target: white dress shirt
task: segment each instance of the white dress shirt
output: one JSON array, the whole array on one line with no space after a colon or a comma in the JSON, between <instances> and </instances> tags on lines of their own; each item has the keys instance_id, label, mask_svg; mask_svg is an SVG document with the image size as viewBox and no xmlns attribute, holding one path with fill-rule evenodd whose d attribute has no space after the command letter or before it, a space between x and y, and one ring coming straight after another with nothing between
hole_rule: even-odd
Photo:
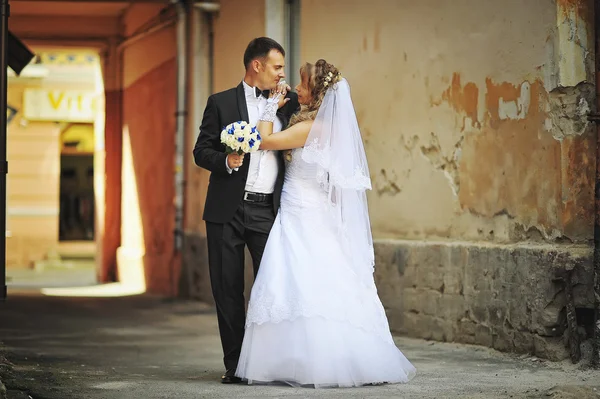
<instances>
[{"instance_id":1,"label":"white dress shirt","mask_svg":"<svg viewBox=\"0 0 600 399\"><path fill-rule=\"evenodd\" d=\"M250 154L250 158L249 169L245 189L246 191L259 193L270 194L274 192L279 166L276 151L268 150L258 150ZM256 125L266 105L266 99L261 96L257 98L255 92L255 88L250 86L245 81L243 84L249 119L248 123ZM276 117L273 127L273 133L281 131L281 121ZM234 172L227 166L228 173Z\"/></svg>"}]
</instances>

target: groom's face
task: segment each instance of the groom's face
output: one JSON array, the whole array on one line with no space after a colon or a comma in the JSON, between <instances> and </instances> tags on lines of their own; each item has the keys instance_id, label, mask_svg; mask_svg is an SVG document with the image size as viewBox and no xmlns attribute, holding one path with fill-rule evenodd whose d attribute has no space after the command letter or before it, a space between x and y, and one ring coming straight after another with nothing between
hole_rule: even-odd
<instances>
[{"instance_id":1,"label":"groom's face","mask_svg":"<svg viewBox=\"0 0 600 399\"><path fill-rule=\"evenodd\" d=\"M276 88L279 80L285 78L285 74L284 70L285 66L285 62L283 54L276 50L271 50L264 60L256 60L255 69L260 85L259 87L263 90L268 90Z\"/></svg>"}]
</instances>

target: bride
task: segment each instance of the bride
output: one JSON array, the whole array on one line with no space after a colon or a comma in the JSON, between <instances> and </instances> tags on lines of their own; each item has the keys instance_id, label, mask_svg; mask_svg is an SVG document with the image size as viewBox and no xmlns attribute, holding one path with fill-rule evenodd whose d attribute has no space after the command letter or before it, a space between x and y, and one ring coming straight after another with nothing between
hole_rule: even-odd
<instances>
[{"instance_id":1,"label":"bride","mask_svg":"<svg viewBox=\"0 0 600 399\"><path fill-rule=\"evenodd\" d=\"M302 110L292 118L289 129L271 135L276 110L285 103L285 86L272 92L258 126L262 138L261 149L286 150L286 170L280 209L268 239L258 274L251 293L241 354L236 375L252 383L284 382L293 385L321 387L346 387L380 383L401 383L409 381L417 371L395 345L382 304L378 296L373 276L374 254L365 191L371 187L367 162L352 102L348 83L334 66L321 59L315 65L305 64L300 70L302 82L296 87Z\"/></svg>"}]
</instances>

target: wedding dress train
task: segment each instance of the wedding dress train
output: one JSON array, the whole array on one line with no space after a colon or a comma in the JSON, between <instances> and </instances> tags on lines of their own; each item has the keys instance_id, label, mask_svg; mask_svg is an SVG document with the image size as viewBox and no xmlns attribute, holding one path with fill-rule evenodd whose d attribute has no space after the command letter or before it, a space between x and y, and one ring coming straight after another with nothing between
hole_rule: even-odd
<instances>
[{"instance_id":1,"label":"wedding dress train","mask_svg":"<svg viewBox=\"0 0 600 399\"><path fill-rule=\"evenodd\" d=\"M328 194L315 178L317 166L302 160L302 148L292 151L292 160L287 164L280 209L269 237L258 274L252 290L247 316L245 335L236 375L252 383L283 382L294 385L307 385L317 387L347 387L375 383L403 383L409 381L417 371L396 346L391 335L386 315L373 280L359 275L351 266L352 256L342 244L332 214L328 209Z\"/></svg>"}]
</instances>

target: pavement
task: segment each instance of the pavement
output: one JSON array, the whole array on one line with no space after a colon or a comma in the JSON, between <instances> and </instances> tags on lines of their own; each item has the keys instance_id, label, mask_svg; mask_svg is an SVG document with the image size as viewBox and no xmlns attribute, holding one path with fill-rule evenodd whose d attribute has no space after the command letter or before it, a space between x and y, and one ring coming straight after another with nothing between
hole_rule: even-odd
<instances>
[{"instance_id":1,"label":"pavement","mask_svg":"<svg viewBox=\"0 0 600 399\"><path fill-rule=\"evenodd\" d=\"M571 398L575 399L600 398L600 372L566 362L554 363L524 356L504 354L482 347L441 343L397 337L396 343L418 369L417 377L407 384L338 389L295 388L287 386L222 385L219 381L222 370L222 356L215 313L211 307L198 302L169 300L145 295L114 297L73 297L44 295L38 290L13 290L9 291L9 300L0 305L0 377L6 386L8 399L64 399L253 398Z\"/></svg>"},{"instance_id":2,"label":"pavement","mask_svg":"<svg viewBox=\"0 0 600 399\"><path fill-rule=\"evenodd\" d=\"M34 289L68 287L80 287L93 286L97 284L96 269L96 265L93 258L89 259L63 259L39 261L32 267L9 267L6 272L7 286L11 289Z\"/></svg>"}]
</instances>

